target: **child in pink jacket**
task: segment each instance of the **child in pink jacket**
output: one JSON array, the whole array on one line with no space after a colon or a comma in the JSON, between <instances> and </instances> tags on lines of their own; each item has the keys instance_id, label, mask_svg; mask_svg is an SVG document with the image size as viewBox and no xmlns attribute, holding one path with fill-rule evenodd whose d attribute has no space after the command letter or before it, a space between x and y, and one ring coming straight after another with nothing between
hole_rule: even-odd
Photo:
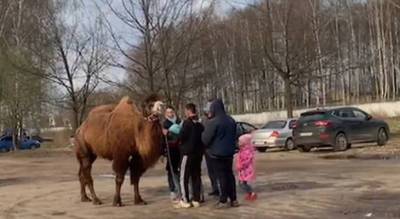
<instances>
[{"instance_id":1,"label":"child in pink jacket","mask_svg":"<svg viewBox=\"0 0 400 219\"><path fill-rule=\"evenodd\" d=\"M239 151L236 164L237 169L239 177L239 184L242 189L247 193L246 200L253 201L257 199L257 195L253 191L252 187L249 184L249 182L253 182L255 179L255 149L252 143L252 138L251 134L246 134L239 137Z\"/></svg>"}]
</instances>

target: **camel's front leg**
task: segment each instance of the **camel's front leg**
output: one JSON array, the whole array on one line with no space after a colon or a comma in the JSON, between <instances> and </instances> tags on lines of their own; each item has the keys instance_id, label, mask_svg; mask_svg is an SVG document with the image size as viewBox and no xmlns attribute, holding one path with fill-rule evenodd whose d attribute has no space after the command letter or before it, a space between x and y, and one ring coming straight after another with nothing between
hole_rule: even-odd
<instances>
[{"instance_id":1,"label":"camel's front leg","mask_svg":"<svg viewBox=\"0 0 400 219\"><path fill-rule=\"evenodd\" d=\"M113 168L116 174L115 183L116 181L116 190L114 198L113 205L114 206L120 207L123 206L121 198L121 188L124 181L125 174L129 166L129 162L128 159L123 160L119 159L115 159L113 162Z\"/></svg>"},{"instance_id":2,"label":"camel's front leg","mask_svg":"<svg viewBox=\"0 0 400 219\"><path fill-rule=\"evenodd\" d=\"M140 178L145 171L145 169L142 164L142 162L140 156L132 156L132 158L130 164L131 183L133 184L134 188L134 204L137 205L146 205L147 203L142 198L140 194L139 188L139 184Z\"/></svg>"},{"instance_id":3,"label":"camel's front leg","mask_svg":"<svg viewBox=\"0 0 400 219\"><path fill-rule=\"evenodd\" d=\"M134 204L137 205L147 205L147 202L144 201L141 196L139 190L139 185L140 175L139 177L135 177L134 181L133 179L134 191Z\"/></svg>"}]
</instances>

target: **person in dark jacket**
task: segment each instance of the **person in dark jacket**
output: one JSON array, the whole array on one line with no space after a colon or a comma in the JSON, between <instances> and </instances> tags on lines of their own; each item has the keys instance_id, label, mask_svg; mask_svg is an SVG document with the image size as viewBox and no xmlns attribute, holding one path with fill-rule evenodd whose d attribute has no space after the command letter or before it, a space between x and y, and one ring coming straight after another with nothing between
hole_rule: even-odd
<instances>
[{"instance_id":1,"label":"person in dark jacket","mask_svg":"<svg viewBox=\"0 0 400 219\"><path fill-rule=\"evenodd\" d=\"M236 137L236 124L233 118L226 114L224 105L221 99L217 99L210 105L210 115L211 119L207 122L205 129L202 135L202 140L206 147L206 153L211 157L212 165L216 172L217 178L220 188L219 202L216 206L216 208L223 208L228 207L228 197L230 200L230 207L238 207L239 205L237 201L236 190L236 184L233 172L233 157L235 153Z\"/></svg>"},{"instance_id":2,"label":"person in dark jacket","mask_svg":"<svg viewBox=\"0 0 400 219\"><path fill-rule=\"evenodd\" d=\"M212 161L210 155L207 153L204 154L207 168L208 175L211 183L211 192L207 194L210 196L216 196L218 197L220 193L219 192L219 188L217 180L216 172L212 165ZM213 102L209 101L203 110L204 115L202 119L202 122L203 126L207 126L207 122L211 119L210 116L210 111L211 103Z\"/></svg>"},{"instance_id":3,"label":"person in dark jacket","mask_svg":"<svg viewBox=\"0 0 400 219\"><path fill-rule=\"evenodd\" d=\"M175 207L180 208L199 207L201 200L201 165L204 148L202 143L201 136L204 129L203 125L199 121L197 114L196 107L194 104L191 103L186 105L185 109L186 119L183 124L180 134L180 140L181 142L180 149L182 157L181 162L180 174L180 179L182 195L182 201ZM192 200L190 200L189 187L189 182L191 182L192 194Z\"/></svg>"},{"instance_id":4,"label":"person in dark jacket","mask_svg":"<svg viewBox=\"0 0 400 219\"><path fill-rule=\"evenodd\" d=\"M165 120L163 123L163 132L165 136L166 134L168 145L168 150L165 147L165 156L167 156L166 168L170 193L170 197L172 201L176 202L180 200L181 193L179 184L180 154L179 144L180 145L179 139L180 129L182 121L178 118L173 107L168 105L165 112ZM169 150L169 159L167 154Z\"/></svg>"}]
</instances>

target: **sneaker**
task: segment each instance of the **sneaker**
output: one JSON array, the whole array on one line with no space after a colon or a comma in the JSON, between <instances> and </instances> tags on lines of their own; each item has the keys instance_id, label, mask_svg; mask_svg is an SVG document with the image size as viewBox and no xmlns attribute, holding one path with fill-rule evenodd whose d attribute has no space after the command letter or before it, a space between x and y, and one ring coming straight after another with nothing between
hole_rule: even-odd
<instances>
[{"instance_id":1,"label":"sneaker","mask_svg":"<svg viewBox=\"0 0 400 219\"><path fill-rule=\"evenodd\" d=\"M251 193L247 193L245 197L246 202L247 201L250 201L251 199Z\"/></svg>"},{"instance_id":2,"label":"sneaker","mask_svg":"<svg viewBox=\"0 0 400 219\"><path fill-rule=\"evenodd\" d=\"M182 201L179 202L179 203L174 206L174 208L180 209L184 208L182 209L187 209L192 207L191 203L186 202Z\"/></svg>"},{"instance_id":3,"label":"sneaker","mask_svg":"<svg viewBox=\"0 0 400 219\"><path fill-rule=\"evenodd\" d=\"M193 202L191 203L194 208L197 208L201 206L200 202L195 201L191 201Z\"/></svg>"},{"instance_id":4,"label":"sneaker","mask_svg":"<svg viewBox=\"0 0 400 219\"><path fill-rule=\"evenodd\" d=\"M232 205L230 206L235 208L240 206L239 202L236 200L234 201L232 201L230 205Z\"/></svg>"},{"instance_id":5,"label":"sneaker","mask_svg":"<svg viewBox=\"0 0 400 219\"><path fill-rule=\"evenodd\" d=\"M253 192L249 195L249 201L256 201L257 199L257 194Z\"/></svg>"},{"instance_id":6,"label":"sneaker","mask_svg":"<svg viewBox=\"0 0 400 219\"><path fill-rule=\"evenodd\" d=\"M213 207L216 209L224 209L229 208L229 207L228 203L225 203L219 202Z\"/></svg>"},{"instance_id":7,"label":"sneaker","mask_svg":"<svg viewBox=\"0 0 400 219\"><path fill-rule=\"evenodd\" d=\"M173 192L170 192L170 199L173 200L177 198L177 193Z\"/></svg>"},{"instance_id":8,"label":"sneaker","mask_svg":"<svg viewBox=\"0 0 400 219\"><path fill-rule=\"evenodd\" d=\"M179 203L181 199L180 198L177 194L178 193L172 192L170 194L170 198L172 202L176 204Z\"/></svg>"}]
</instances>

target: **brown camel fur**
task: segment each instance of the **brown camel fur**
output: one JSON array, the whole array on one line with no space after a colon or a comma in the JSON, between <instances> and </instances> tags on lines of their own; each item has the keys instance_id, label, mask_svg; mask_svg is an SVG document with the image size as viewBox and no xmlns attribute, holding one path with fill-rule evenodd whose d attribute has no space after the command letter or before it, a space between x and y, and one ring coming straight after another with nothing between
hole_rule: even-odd
<instances>
[{"instance_id":1,"label":"brown camel fur","mask_svg":"<svg viewBox=\"0 0 400 219\"><path fill-rule=\"evenodd\" d=\"M96 195L93 185L93 180L91 174L91 166L98 156L112 161L112 166L116 176L116 189L113 206L122 206L120 191L126 172L130 167L131 177L131 182L134 186L134 200L135 204L146 204L141 197L139 193L139 180L142 175L147 169L155 164L161 155L160 143L162 134L159 121L153 115L160 115L162 102L156 100L154 96L147 99L143 108L142 113L128 97L123 98L117 105L105 105L94 108L89 114L87 118L77 131L75 137L76 155L80 165L79 170L79 176L81 188L81 201L87 202L92 200L87 196L85 187L88 186L94 204L101 204L100 200Z\"/></svg>"}]
</instances>

